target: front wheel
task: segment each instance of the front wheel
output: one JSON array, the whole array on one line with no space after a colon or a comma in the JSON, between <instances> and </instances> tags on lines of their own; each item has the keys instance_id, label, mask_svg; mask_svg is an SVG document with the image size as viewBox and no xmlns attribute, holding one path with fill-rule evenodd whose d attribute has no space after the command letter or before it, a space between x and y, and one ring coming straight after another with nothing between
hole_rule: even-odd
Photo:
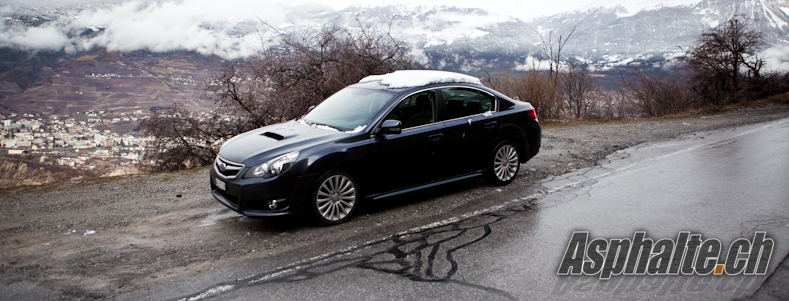
<instances>
[{"instance_id":1,"label":"front wheel","mask_svg":"<svg viewBox=\"0 0 789 301\"><path fill-rule=\"evenodd\" d=\"M487 178L490 183L494 185L504 185L510 183L519 171L520 163L517 149L510 141L503 141L497 145L494 149L493 155L490 163L488 163L489 169Z\"/></svg>"},{"instance_id":2,"label":"front wheel","mask_svg":"<svg viewBox=\"0 0 789 301\"><path fill-rule=\"evenodd\" d=\"M347 221L356 208L360 196L357 183L351 176L346 173L339 171L332 171L323 175L317 182L312 195L311 206L319 222L328 225L338 224Z\"/></svg>"}]
</instances>

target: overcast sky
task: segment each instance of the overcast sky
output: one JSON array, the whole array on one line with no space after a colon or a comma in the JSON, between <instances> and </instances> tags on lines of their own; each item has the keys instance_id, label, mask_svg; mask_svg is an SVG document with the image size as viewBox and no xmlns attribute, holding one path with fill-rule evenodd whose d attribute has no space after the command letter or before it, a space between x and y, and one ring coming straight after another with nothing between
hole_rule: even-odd
<instances>
[{"instance_id":1,"label":"overcast sky","mask_svg":"<svg viewBox=\"0 0 789 301\"><path fill-rule=\"evenodd\" d=\"M697 3L701 0L546 0L448 0L400 0L396 1L388 0L327 0L322 2L336 9L340 9L352 5L371 5L383 3L388 4L405 4L410 6L427 5L442 5L481 8L494 13L512 16L523 19L533 18L543 15L551 15L562 12L600 6L609 7L620 5L626 8L629 12L634 13L643 8L653 8L660 5L684 5Z\"/></svg>"},{"instance_id":2,"label":"overcast sky","mask_svg":"<svg viewBox=\"0 0 789 301\"><path fill-rule=\"evenodd\" d=\"M634 13L644 8L654 8L661 5L669 6L695 4L702 0L410 0L409 0L276 0L272 1L288 5L294 5L306 3L320 3L331 7L337 11L352 5L401 4L411 6L428 5L426 6L441 5L464 7L481 8L497 14L501 14L523 19L538 17L542 15L550 15L562 12L601 6L606 7L614 7L620 5L626 8L630 13ZM0 2L23 4L33 6L45 4L58 5L80 3L108 3L129 2L125 0L0 0ZM137 0L137 2L182 2L185 0ZM262 1L251 0L247 3L251 4ZM216 1L215 3L220 4L226 1Z\"/></svg>"}]
</instances>

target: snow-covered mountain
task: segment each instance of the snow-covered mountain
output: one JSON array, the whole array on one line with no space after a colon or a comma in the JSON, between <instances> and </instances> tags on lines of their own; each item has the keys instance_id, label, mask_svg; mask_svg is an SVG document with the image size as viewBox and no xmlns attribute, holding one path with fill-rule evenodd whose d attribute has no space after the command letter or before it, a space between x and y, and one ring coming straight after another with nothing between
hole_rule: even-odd
<instances>
[{"instance_id":1,"label":"snow-covered mountain","mask_svg":"<svg viewBox=\"0 0 789 301\"><path fill-rule=\"evenodd\" d=\"M763 33L768 46L780 46L789 42L789 1L765 0L705 0L695 5L671 7L640 11L628 16L620 16L627 13L620 8L606 9L602 8L561 14L529 21L529 24L537 28L544 33L551 30L561 33L576 30L567 45L567 52L596 62L616 61L625 62L635 59L657 61L681 54L683 50L695 44L700 34L725 22L735 15L740 15L753 20L753 28Z\"/></svg>"},{"instance_id":2,"label":"snow-covered mountain","mask_svg":"<svg viewBox=\"0 0 789 301\"><path fill-rule=\"evenodd\" d=\"M629 12L625 7L594 7L528 20L524 20L479 9L444 6L353 6L339 11L323 5L276 6L259 4L247 4L241 9L230 4L218 8L215 1L201 0L186 0L178 2L134 2L115 4L87 4L55 8L24 8L12 5L0 5L0 14L5 20L0 26L0 46L34 49L62 50L74 52L100 47L124 51L142 50L157 51L190 50L231 59L253 55L263 48L260 38L269 39L276 34L264 22L282 32L330 24L355 27L359 22L390 28L395 36L410 43L415 53L437 69L474 70L470 57L492 68L523 68L534 57L541 58L541 41L552 34L554 42L559 35L566 36L576 28L562 52L602 67L631 63L658 63L677 56L694 44L701 33L723 23L736 14L753 19L753 27L764 34L767 44L765 51L774 68L789 62L789 0L701 0L691 5L661 6Z\"/></svg>"},{"instance_id":3,"label":"snow-covered mountain","mask_svg":"<svg viewBox=\"0 0 789 301\"><path fill-rule=\"evenodd\" d=\"M467 70L475 68L466 59L471 54L478 62L482 61L493 68L506 68L531 67L529 61L533 55L539 59L542 55L542 41L551 37L555 46L560 34L564 37L573 32L563 51L565 56L571 55L603 68L627 63L658 63L675 58L694 45L701 33L727 21L733 16L740 15L753 20L753 28L763 33L774 64L785 64L789 58L789 53L781 53L789 42L789 0L704 0L694 5L658 7L631 13L621 6L611 8L599 7L563 13L525 21L509 17L492 15L482 10L438 7L427 10L404 10L393 7L354 7L335 13L329 21L350 25L349 20L335 17L342 16L387 20L395 18L399 32L428 56L434 59L434 67Z\"/></svg>"}]
</instances>

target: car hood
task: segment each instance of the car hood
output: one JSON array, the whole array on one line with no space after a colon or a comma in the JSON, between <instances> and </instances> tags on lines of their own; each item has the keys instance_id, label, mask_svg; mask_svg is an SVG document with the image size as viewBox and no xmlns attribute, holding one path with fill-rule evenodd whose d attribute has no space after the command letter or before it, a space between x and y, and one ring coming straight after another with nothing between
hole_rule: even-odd
<instances>
[{"instance_id":1,"label":"car hood","mask_svg":"<svg viewBox=\"0 0 789 301\"><path fill-rule=\"evenodd\" d=\"M237 135L224 143L218 154L225 159L236 162L243 163L248 166L260 163L291 151L302 150L321 144L349 136L350 133L339 131L328 127L311 125L299 120L294 120L288 122L267 126Z\"/></svg>"}]
</instances>

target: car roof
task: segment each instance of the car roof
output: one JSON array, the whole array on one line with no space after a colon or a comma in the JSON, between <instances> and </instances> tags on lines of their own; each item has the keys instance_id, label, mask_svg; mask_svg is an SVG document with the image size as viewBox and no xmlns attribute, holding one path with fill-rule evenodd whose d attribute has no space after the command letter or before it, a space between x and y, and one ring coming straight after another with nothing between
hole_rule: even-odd
<instances>
[{"instance_id":1,"label":"car roof","mask_svg":"<svg viewBox=\"0 0 789 301\"><path fill-rule=\"evenodd\" d=\"M460 83L467 84L482 85L479 79L475 77L463 74L453 72L433 70L399 70L394 72L381 75L374 75L368 76L359 81L359 83L377 82L380 86L385 86L389 89L401 89L427 86L435 84L456 84Z\"/></svg>"},{"instance_id":2,"label":"car roof","mask_svg":"<svg viewBox=\"0 0 789 301\"><path fill-rule=\"evenodd\" d=\"M416 91L427 89L437 88L451 86L457 87L458 86L462 86L471 87L484 90L490 93L495 93L486 87L481 85L470 84L464 83L451 83L433 84L425 86L421 86L402 88L390 88L389 86L381 85L380 82L367 82L363 83L356 83L347 87L370 89L375 90L379 90L388 92L399 95L402 94L409 94Z\"/></svg>"}]
</instances>

